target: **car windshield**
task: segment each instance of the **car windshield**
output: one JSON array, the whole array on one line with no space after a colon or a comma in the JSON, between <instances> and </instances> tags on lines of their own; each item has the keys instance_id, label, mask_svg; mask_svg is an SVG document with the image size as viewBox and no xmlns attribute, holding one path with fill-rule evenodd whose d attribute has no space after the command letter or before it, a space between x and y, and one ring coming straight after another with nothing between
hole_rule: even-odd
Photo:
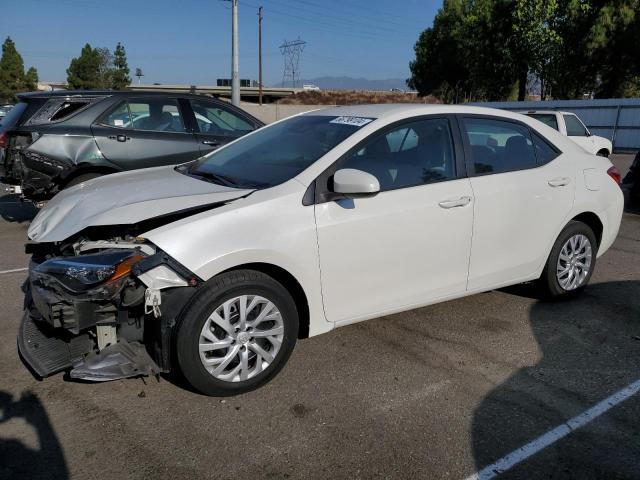
<instances>
[{"instance_id":1,"label":"car windshield","mask_svg":"<svg viewBox=\"0 0 640 480\"><path fill-rule=\"evenodd\" d=\"M268 188L282 183L294 177L359 129L375 119L356 117L312 115L303 115L294 117L264 128L230 145L189 164L177 167L179 172L229 186L240 188Z\"/></svg>"}]
</instances>

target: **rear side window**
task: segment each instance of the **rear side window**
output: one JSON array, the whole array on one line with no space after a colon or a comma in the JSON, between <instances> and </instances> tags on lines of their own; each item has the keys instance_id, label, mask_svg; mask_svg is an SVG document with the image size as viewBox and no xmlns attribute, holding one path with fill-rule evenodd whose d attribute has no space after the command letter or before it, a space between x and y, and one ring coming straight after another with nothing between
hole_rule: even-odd
<instances>
[{"instance_id":1,"label":"rear side window","mask_svg":"<svg viewBox=\"0 0 640 480\"><path fill-rule=\"evenodd\" d=\"M588 136L588 132L580 120L574 115L563 115L565 122L567 132L567 136Z\"/></svg>"},{"instance_id":2,"label":"rear side window","mask_svg":"<svg viewBox=\"0 0 640 480\"><path fill-rule=\"evenodd\" d=\"M102 97L81 98L79 97L54 97L46 100L42 99L43 105L26 121L25 125L36 125L59 122L66 120L72 117L83 110L90 105L102 99Z\"/></svg>"},{"instance_id":3,"label":"rear side window","mask_svg":"<svg viewBox=\"0 0 640 480\"><path fill-rule=\"evenodd\" d=\"M526 114L529 116L539 121L556 130L559 130L558 125L557 118L555 114Z\"/></svg>"},{"instance_id":4,"label":"rear side window","mask_svg":"<svg viewBox=\"0 0 640 480\"><path fill-rule=\"evenodd\" d=\"M121 103L102 118L100 123L114 127L137 130L167 132L186 132L182 115L178 106L177 100L171 99L130 99Z\"/></svg>"},{"instance_id":5,"label":"rear side window","mask_svg":"<svg viewBox=\"0 0 640 480\"><path fill-rule=\"evenodd\" d=\"M491 119L479 118L464 118L463 122L466 136L470 145L471 154L476 174L492 174L526 169L536 167L537 163L532 140L529 129L516 123Z\"/></svg>"},{"instance_id":6,"label":"rear side window","mask_svg":"<svg viewBox=\"0 0 640 480\"><path fill-rule=\"evenodd\" d=\"M137 130L169 132L186 132L183 119L179 109L177 100L173 99L159 99L139 100L129 100L129 109L131 117L131 123L123 126Z\"/></svg>"},{"instance_id":7,"label":"rear side window","mask_svg":"<svg viewBox=\"0 0 640 480\"><path fill-rule=\"evenodd\" d=\"M131 119L127 102L125 101L120 104L116 109L112 111L103 119L101 123L105 124L110 126L123 128L126 125L131 125Z\"/></svg>"},{"instance_id":8,"label":"rear side window","mask_svg":"<svg viewBox=\"0 0 640 480\"><path fill-rule=\"evenodd\" d=\"M560 153L557 149L550 144L539 135L534 132L532 134L533 142L535 149L538 165L543 165L548 163L555 159Z\"/></svg>"},{"instance_id":9,"label":"rear side window","mask_svg":"<svg viewBox=\"0 0 640 480\"><path fill-rule=\"evenodd\" d=\"M253 125L236 114L218 105L208 102L194 100L190 100L191 107L193 109L200 132L208 134L230 136L240 136L245 134L254 129Z\"/></svg>"}]
</instances>

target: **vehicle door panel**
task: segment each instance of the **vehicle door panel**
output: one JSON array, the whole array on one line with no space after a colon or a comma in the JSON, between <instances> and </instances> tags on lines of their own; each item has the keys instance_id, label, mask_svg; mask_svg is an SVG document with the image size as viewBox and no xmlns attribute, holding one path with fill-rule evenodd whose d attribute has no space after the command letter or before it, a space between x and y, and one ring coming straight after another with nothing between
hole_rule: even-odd
<instances>
[{"instance_id":1,"label":"vehicle door panel","mask_svg":"<svg viewBox=\"0 0 640 480\"><path fill-rule=\"evenodd\" d=\"M202 156L254 130L255 126L251 120L225 105L221 105L217 102L198 99L189 99L188 103L193 112L193 119L196 127L194 133L196 139Z\"/></svg>"},{"instance_id":2,"label":"vehicle door panel","mask_svg":"<svg viewBox=\"0 0 640 480\"><path fill-rule=\"evenodd\" d=\"M175 99L155 98L150 100L131 98L128 103L121 103L92 125L92 131L99 149L107 159L125 170L183 163L199 157L200 153L198 145L192 133L187 131L180 119L181 112ZM150 112L145 112L144 107L149 102L161 102L164 106L161 113L163 117L154 124ZM172 119L166 120L167 115L172 115ZM140 109L136 112L131 109L136 107Z\"/></svg>"},{"instance_id":3,"label":"vehicle door panel","mask_svg":"<svg viewBox=\"0 0 640 480\"><path fill-rule=\"evenodd\" d=\"M572 207L575 185L573 170L563 159L561 155L546 165L538 166L532 148L533 164L523 164L522 157L517 158L518 150L506 146L508 139L513 133L485 130L489 143L503 145L503 155L494 172L486 171L471 177L471 186L475 196L473 238L469 271L468 290L474 290L490 288L528 278L535 275L550 253L549 249ZM474 135L465 135L465 128L473 128L465 119L462 137L468 142L467 147L471 161L470 170L480 170L490 168L492 156L482 157L487 151L479 145L473 145ZM521 124L497 122L504 125L514 125L514 131L529 135L528 128ZM549 182L555 180L566 185L551 186ZM476 127L475 138L479 138L481 127ZM492 120L487 118L471 120Z\"/></svg>"},{"instance_id":4,"label":"vehicle door panel","mask_svg":"<svg viewBox=\"0 0 640 480\"><path fill-rule=\"evenodd\" d=\"M327 318L331 321L348 321L375 315L387 311L421 305L440 298L464 292L466 287L473 218L472 192L468 178L454 179L383 191L373 197L337 200L320 203L315 206L321 269L323 296ZM339 163L341 168L360 168L378 177L382 188L403 176L403 166L388 169L396 179L383 180L385 172L373 163L353 161L353 157L347 156L347 160ZM442 208L440 202L468 197L468 205L454 208ZM387 138L391 141L396 137L393 133Z\"/></svg>"}]
</instances>

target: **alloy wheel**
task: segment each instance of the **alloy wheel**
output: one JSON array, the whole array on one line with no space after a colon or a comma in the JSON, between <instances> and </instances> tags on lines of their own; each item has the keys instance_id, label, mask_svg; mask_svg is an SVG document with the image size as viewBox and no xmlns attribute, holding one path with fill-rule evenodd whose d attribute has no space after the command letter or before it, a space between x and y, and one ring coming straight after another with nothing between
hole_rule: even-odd
<instances>
[{"instance_id":1,"label":"alloy wheel","mask_svg":"<svg viewBox=\"0 0 640 480\"><path fill-rule=\"evenodd\" d=\"M202 364L209 373L217 379L229 382L238 382L250 379L267 369L275 359L282 344L284 336L284 325L281 313L273 302L261 296L255 295L241 295L228 300L217 307L204 323L199 340L199 353Z\"/></svg>"},{"instance_id":2,"label":"alloy wheel","mask_svg":"<svg viewBox=\"0 0 640 480\"><path fill-rule=\"evenodd\" d=\"M592 248L590 240L584 234L576 234L569 238L561 248L557 263L556 272L556 276L560 287L566 291L574 290L584 285L589 275L592 263Z\"/></svg>"}]
</instances>

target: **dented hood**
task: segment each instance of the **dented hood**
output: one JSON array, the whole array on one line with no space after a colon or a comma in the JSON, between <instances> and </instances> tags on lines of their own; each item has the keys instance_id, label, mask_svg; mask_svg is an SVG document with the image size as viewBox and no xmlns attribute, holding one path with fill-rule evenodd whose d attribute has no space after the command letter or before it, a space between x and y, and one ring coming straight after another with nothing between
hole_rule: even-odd
<instances>
[{"instance_id":1,"label":"dented hood","mask_svg":"<svg viewBox=\"0 0 640 480\"><path fill-rule=\"evenodd\" d=\"M209 204L229 201L246 195L253 190L236 189L204 181L176 172L173 166L144 169L109 175L97 178L60 192L40 211L31 224L28 233L30 239L39 242L48 242L61 241L90 226L132 224L152 218Z\"/></svg>"}]
</instances>

